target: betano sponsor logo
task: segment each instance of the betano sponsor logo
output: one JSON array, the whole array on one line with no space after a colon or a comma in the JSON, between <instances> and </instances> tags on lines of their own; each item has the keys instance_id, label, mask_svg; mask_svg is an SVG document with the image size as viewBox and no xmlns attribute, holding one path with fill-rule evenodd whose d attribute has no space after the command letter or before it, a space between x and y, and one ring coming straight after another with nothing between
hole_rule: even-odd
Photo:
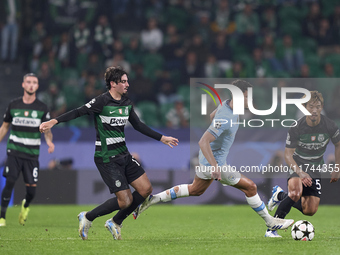
<instances>
[{"instance_id":1,"label":"betano sponsor logo","mask_svg":"<svg viewBox=\"0 0 340 255\"><path fill-rule=\"evenodd\" d=\"M324 141L319 143L306 143L299 141L298 144L300 147L310 150L318 150L326 146L329 141L329 139L328 139Z\"/></svg>"},{"instance_id":2,"label":"betano sponsor logo","mask_svg":"<svg viewBox=\"0 0 340 255\"><path fill-rule=\"evenodd\" d=\"M110 123L111 126L121 126L126 125L126 124L128 120L127 118L111 118Z\"/></svg>"},{"instance_id":3,"label":"betano sponsor logo","mask_svg":"<svg viewBox=\"0 0 340 255\"><path fill-rule=\"evenodd\" d=\"M286 116L287 112L286 112L287 105L294 105L305 115L311 115L303 105L305 103L309 101L311 97L310 91L306 89L297 87L283 87L280 92L281 98L281 116ZM214 87L200 82L196 82L212 90L219 100L221 106L222 102L219 95L215 89L227 89L231 92L233 100L233 114L244 115L245 111L245 102L244 95L241 89L234 85L228 84L215 84ZM214 119L214 126L217 127L229 123L231 126L236 125L242 125L245 127L247 123L249 127L260 127L264 126L265 121L271 123L271 127L274 127L274 122L279 122L284 127L296 126L298 122L294 119L264 119L266 120L258 119L243 120L242 122L233 122L232 120L222 119ZM272 106L266 110L259 110L254 108L253 101L253 87L247 88L248 94L248 107L250 112L258 116L266 116L274 113L278 105L278 88L274 87L272 89ZM207 115L207 94L201 94L201 115ZM287 98L287 93L301 93L306 96L303 98ZM213 100L216 106L218 106L213 95L207 90L203 88L199 88L208 94Z\"/></svg>"},{"instance_id":4,"label":"betano sponsor logo","mask_svg":"<svg viewBox=\"0 0 340 255\"><path fill-rule=\"evenodd\" d=\"M37 127L41 124L41 120L40 119L24 118L16 117L14 118L13 119L12 124L18 126L24 126L33 127Z\"/></svg>"}]
</instances>

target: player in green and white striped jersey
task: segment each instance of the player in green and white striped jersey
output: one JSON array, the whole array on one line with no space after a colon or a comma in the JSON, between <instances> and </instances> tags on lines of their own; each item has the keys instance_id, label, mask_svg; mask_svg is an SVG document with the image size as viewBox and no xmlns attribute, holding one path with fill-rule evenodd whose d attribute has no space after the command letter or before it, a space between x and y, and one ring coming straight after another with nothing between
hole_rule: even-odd
<instances>
[{"instance_id":1,"label":"player in green and white striped jersey","mask_svg":"<svg viewBox=\"0 0 340 255\"><path fill-rule=\"evenodd\" d=\"M95 152L94 159L97 167L104 181L108 187L111 193L115 193L116 197L108 200L92 210L88 212L82 212L78 215L79 223L79 234L83 240L88 238L87 234L93 220L97 217L112 213L113 211L120 210L117 214L106 222L105 226L111 233L116 240L121 239L121 224L125 218L133 212L139 204L143 202L147 196L151 194L152 188L151 184L144 170L136 159L133 158L126 147L124 129L128 120L136 130L171 147L178 145L178 139L163 135L153 130L140 121L133 108L133 104L126 94L129 86L127 73L119 67L108 67L105 73L105 80L108 91L93 99L88 103L47 122L41 124L40 129L41 132L48 130L58 123L68 121L84 115L94 115L96 133ZM131 194L129 186L130 185L136 190Z\"/></svg>"},{"instance_id":2,"label":"player in green and white striped jersey","mask_svg":"<svg viewBox=\"0 0 340 255\"><path fill-rule=\"evenodd\" d=\"M317 91L311 91L311 99L304 105L311 115L302 117L297 121L297 125L289 129L286 142L285 155L285 159L287 164L290 168L288 179L288 192L284 192L278 185L273 188L272 196L268 203L268 210L272 211L279 204L274 216L280 218L284 218L290 211L293 206L305 215L312 216L317 212L321 197L322 183L322 177L327 177L330 173L330 183L338 181L339 177L340 155L340 138L339 129L334 121L321 114L323 108L324 102L322 94ZM323 156L330 141L335 145L335 165L328 165L324 164ZM266 237L282 237L267 229Z\"/></svg>"},{"instance_id":3,"label":"player in green and white striped jersey","mask_svg":"<svg viewBox=\"0 0 340 255\"><path fill-rule=\"evenodd\" d=\"M24 95L11 101L4 116L4 120L0 130L0 141L3 139L12 125L7 144L7 160L3 175L6 177L6 184L2 192L1 201L1 205L0 226L6 226L5 218L7 209L11 196L14 185L22 171L26 187L26 196L22 203L21 212L19 216L19 223L24 225L27 218L30 203L34 197L38 180L39 168L39 164L38 160L41 141L41 135L39 131L39 127L42 121L46 121L50 119L48 110L46 105L36 98L36 92L39 86L38 79L35 74L29 73L24 76L22 86L24 90ZM47 152L52 153L54 150L54 145L52 141L52 134L50 130L45 131L45 139L49 147Z\"/></svg>"}]
</instances>

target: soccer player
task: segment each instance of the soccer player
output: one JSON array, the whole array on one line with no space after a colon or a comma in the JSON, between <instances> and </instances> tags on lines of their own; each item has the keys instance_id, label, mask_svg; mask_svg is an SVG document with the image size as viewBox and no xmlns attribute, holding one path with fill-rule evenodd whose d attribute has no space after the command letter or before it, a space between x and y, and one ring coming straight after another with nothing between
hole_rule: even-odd
<instances>
[{"instance_id":1,"label":"soccer player","mask_svg":"<svg viewBox=\"0 0 340 255\"><path fill-rule=\"evenodd\" d=\"M39 172L39 164L38 160L41 141L41 135L39 131L39 127L42 121L50 120L50 115L46 105L36 98L36 92L39 86L37 76L32 73L24 75L22 86L24 90L24 95L11 101L5 113L2 125L0 129L0 142L3 139L12 125L9 138L7 144L7 161L4 169L3 176L6 177L6 183L1 195L1 205L0 226L6 226L6 211L11 198L12 191L16 181L22 171L24 180L26 184L26 195L22 202L21 211L19 215L19 222L22 226L26 222L29 210L29 206L35 195ZM52 141L53 137L51 131L47 130L45 133L45 139L48 146L48 152L51 153L54 151L54 145Z\"/></svg>"},{"instance_id":2,"label":"soccer player","mask_svg":"<svg viewBox=\"0 0 340 255\"><path fill-rule=\"evenodd\" d=\"M305 215L312 216L317 212L320 200L321 192L321 173L325 171L333 171L324 165L323 156L330 139L335 146L335 163L334 170L331 174L331 183L338 181L338 175L340 160L340 138L338 126L332 120L321 114L323 108L324 102L322 94L317 91L311 91L311 99L304 105L311 114L301 118L295 127L291 127L288 132L284 156L287 164L290 168L288 179L288 193L284 192L279 186L275 186L271 197L268 203L268 208L271 212L279 203L279 205L275 213L275 217L284 218L289 212L293 206ZM281 237L274 231L267 230L266 236L271 237Z\"/></svg>"},{"instance_id":3,"label":"soccer player","mask_svg":"<svg viewBox=\"0 0 340 255\"><path fill-rule=\"evenodd\" d=\"M79 223L79 234L84 241L88 238L88 231L92 224L92 221L98 217L109 214L119 209L119 211L113 218L106 221L105 226L111 233L116 241L121 239L121 225L124 219L134 211L138 205L144 201L147 196L151 193L152 187L146 174L140 163L133 158L126 147L124 129L125 124L129 121L135 129L145 135L162 142L171 147L178 145L178 139L171 137L162 135L154 131L139 120L133 108L132 101L126 96L129 86L127 73L119 67L110 67L106 69L104 77L108 91L93 99L88 103L47 122L42 123L40 127L41 132L48 130L58 123L68 121L84 115L94 115L96 134L95 151L94 160L103 180L108 187L111 193L115 193L116 197L109 199L105 202L92 210L88 212L82 212L78 215ZM129 183L136 190L131 194L129 187Z\"/></svg>"},{"instance_id":4,"label":"soccer player","mask_svg":"<svg viewBox=\"0 0 340 255\"><path fill-rule=\"evenodd\" d=\"M214 110L210 117L212 121L210 126L200 139L199 144L200 148L199 155L200 168L196 170L196 174L192 184L184 184L176 186L155 195L151 195L135 210L134 215L135 220L145 209L152 205L161 202L167 202L178 198L192 196L198 196L202 195L214 180L218 180L224 185L230 185L240 190L245 193L247 203L251 206L256 213L263 218L268 228L273 229L286 229L295 221L291 220L284 220L273 218L268 212L264 204L257 193L257 187L254 182L238 172L234 171L227 165L226 160L230 148L234 140L238 128L237 124L230 125L238 122L239 116L233 114L233 106L234 98L223 102L218 108ZM242 80L237 80L231 83L241 89L244 95L244 107L248 108L247 98L248 94L247 88L253 86L247 82Z\"/></svg>"}]
</instances>

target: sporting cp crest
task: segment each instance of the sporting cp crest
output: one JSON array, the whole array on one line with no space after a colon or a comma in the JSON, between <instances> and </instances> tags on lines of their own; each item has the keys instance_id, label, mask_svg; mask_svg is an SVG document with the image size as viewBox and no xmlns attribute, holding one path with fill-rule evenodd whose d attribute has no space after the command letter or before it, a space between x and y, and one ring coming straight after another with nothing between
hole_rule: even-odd
<instances>
[{"instance_id":1,"label":"sporting cp crest","mask_svg":"<svg viewBox=\"0 0 340 255\"><path fill-rule=\"evenodd\" d=\"M37 118L38 114L37 115L37 111L33 111L31 115L33 118Z\"/></svg>"},{"instance_id":2,"label":"sporting cp crest","mask_svg":"<svg viewBox=\"0 0 340 255\"><path fill-rule=\"evenodd\" d=\"M324 134L319 134L318 139L319 142L321 142L325 140Z\"/></svg>"},{"instance_id":3,"label":"sporting cp crest","mask_svg":"<svg viewBox=\"0 0 340 255\"><path fill-rule=\"evenodd\" d=\"M117 179L115 183L116 187L120 187L121 186L121 182L118 180Z\"/></svg>"}]
</instances>

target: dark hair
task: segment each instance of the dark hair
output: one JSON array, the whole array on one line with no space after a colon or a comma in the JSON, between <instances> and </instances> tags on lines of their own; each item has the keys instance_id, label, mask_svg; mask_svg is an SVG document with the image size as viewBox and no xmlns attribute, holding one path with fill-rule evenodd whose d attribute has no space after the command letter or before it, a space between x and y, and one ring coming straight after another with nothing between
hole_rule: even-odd
<instances>
[{"instance_id":1,"label":"dark hair","mask_svg":"<svg viewBox=\"0 0 340 255\"><path fill-rule=\"evenodd\" d=\"M306 107L309 102L313 103L317 103L318 101L321 102L322 107L324 104L324 99L321 93L317 91L310 91L311 97L311 99L307 102L303 104ZM305 95L301 98L305 98L307 96Z\"/></svg>"},{"instance_id":2,"label":"dark hair","mask_svg":"<svg viewBox=\"0 0 340 255\"><path fill-rule=\"evenodd\" d=\"M234 81L233 80L232 85L234 85L242 90L243 94L246 90L247 91L248 86L249 87L253 87L250 83L244 80L241 80L239 79Z\"/></svg>"},{"instance_id":3,"label":"dark hair","mask_svg":"<svg viewBox=\"0 0 340 255\"><path fill-rule=\"evenodd\" d=\"M28 73L23 76L23 80L24 80L28 77L34 77L38 78L36 74L32 73Z\"/></svg>"},{"instance_id":4,"label":"dark hair","mask_svg":"<svg viewBox=\"0 0 340 255\"><path fill-rule=\"evenodd\" d=\"M126 75L128 75L126 71L125 71L119 66L117 67L108 67L105 72L104 77L104 78L106 85L107 89L110 90L111 86L110 82L112 81L116 83L117 83L121 81L121 77L125 74Z\"/></svg>"}]
</instances>

